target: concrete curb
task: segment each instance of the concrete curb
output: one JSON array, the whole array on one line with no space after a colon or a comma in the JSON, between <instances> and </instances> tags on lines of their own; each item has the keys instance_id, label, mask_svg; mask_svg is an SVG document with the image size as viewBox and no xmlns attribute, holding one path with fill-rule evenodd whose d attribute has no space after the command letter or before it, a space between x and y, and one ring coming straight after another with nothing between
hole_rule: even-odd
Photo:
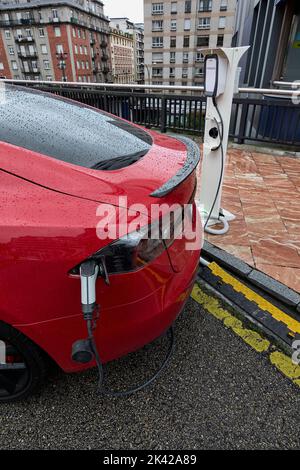
<instances>
[{"instance_id":1,"label":"concrete curb","mask_svg":"<svg viewBox=\"0 0 300 470\"><path fill-rule=\"evenodd\" d=\"M300 294L294 291L285 285L262 272L250 266L246 263L232 255L206 241L202 250L202 256L209 261L214 261L231 272L236 274L241 278L245 280L249 283L256 286L263 291L267 293L287 306L296 310L296 312L300 314Z\"/></svg>"}]
</instances>

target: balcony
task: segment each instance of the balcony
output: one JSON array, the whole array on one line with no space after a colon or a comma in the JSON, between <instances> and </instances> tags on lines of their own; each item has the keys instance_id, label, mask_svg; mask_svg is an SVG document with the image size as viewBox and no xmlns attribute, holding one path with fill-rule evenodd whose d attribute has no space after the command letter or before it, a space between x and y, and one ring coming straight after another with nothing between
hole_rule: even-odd
<instances>
[{"instance_id":1,"label":"balcony","mask_svg":"<svg viewBox=\"0 0 300 470\"><path fill-rule=\"evenodd\" d=\"M21 69L23 74L26 75L39 75L40 73L40 69L37 67L31 67L27 70L26 70L23 68Z\"/></svg>"},{"instance_id":2,"label":"balcony","mask_svg":"<svg viewBox=\"0 0 300 470\"><path fill-rule=\"evenodd\" d=\"M33 36L16 36L15 39L16 42L19 43L31 43L35 41Z\"/></svg>"},{"instance_id":3,"label":"balcony","mask_svg":"<svg viewBox=\"0 0 300 470\"><path fill-rule=\"evenodd\" d=\"M19 50L18 55L18 57L22 59L37 59L38 57L38 56L37 52L20 52Z\"/></svg>"},{"instance_id":4,"label":"balcony","mask_svg":"<svg viewBox=\"0 0 300 470\"><path fill-rule=\"evenodd\" d=\"M12 19L4 21L0 21L0 27L19 26L25 26L37 24L38 22L33 16L32 18L22 19Z\"/></svg>"},{"instance_id":5,"label":"balcony","mask_svg":"<svg viewBox=\"0 0 300 470\"><path fill-rule=\"evenodd\" d=\"M152 15L162 15L164 14L164 10L162 9L160 10L152 10Z\"/></svg>"}]
</instances>

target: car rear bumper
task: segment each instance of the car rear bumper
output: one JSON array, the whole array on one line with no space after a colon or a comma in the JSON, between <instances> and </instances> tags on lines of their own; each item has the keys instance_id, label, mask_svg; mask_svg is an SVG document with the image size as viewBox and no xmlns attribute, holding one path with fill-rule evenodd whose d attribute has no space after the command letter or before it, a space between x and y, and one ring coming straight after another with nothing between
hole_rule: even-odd
<instances>
[{"instance_id":1,"label":"car rear bumper","mask_svg":"<svg viewBox=\"0 0 300 470\"><path fill-rule=\"evenodd\" d=\"M140 348L162 335L173 323L184 307L191 293L197 272L200 251L189 252L184 270L179 273L170 272L167 280L149 294L134 301L118 302L118 292L114 290L116 301L111 307L104 305L100 312L100 316L95 334L96 340L102 360L106 362L116 359ZM87 369L96 364L90 364L83 366L71 361L71 349L74 342L87 336L86 325L81 315L76 315L58 318L48 321L27 325L15 325L18 329L36 343L66 372L75 372ZM125 298L120 291L120 300ZM136 287L136 297L140 288ZM157 274L153 268L153 275ZM98 300L101 305L101 299Z\"/></svg>"}]
</instances>

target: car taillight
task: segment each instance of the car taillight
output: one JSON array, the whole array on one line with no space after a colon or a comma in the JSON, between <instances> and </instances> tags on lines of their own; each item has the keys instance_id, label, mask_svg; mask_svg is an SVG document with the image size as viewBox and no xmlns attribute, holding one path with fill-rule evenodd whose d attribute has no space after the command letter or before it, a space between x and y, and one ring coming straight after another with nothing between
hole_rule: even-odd
<instances>
[{"instance_id":1,"label":"car taillight","mask_svg":"<svg viewBox=\"0 0 300 470\"><path fill-rule=\"evenodd\" d=\"M183 231L184 210L183 208L160 219L156 222L148 226L144 227L121 238L111 243L94 254L89 258L100 262L105 258L105 263L108 274L116 274L132 272L142 268L160 256L169 247L173 244L176 238L180 237ZM80 264L70 271L70 275L79 275Z\"/></svg>"}]
</instances>

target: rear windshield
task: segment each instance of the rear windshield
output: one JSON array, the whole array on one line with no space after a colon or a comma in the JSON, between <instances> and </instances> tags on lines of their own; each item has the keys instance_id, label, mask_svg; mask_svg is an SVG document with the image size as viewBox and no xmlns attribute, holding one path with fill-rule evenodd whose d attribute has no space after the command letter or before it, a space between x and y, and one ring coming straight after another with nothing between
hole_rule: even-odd
<instances>
[{"instance_id":1,"label":"rear windshield","mask_svg":"<svg viewBox=\"0 0 300 470\"><path fill-rule=\"evenodd\" d=\"M70 102L61 98L32 90L6 85L0 100L0 140L21 147L70 163L84 167L105 170L111 170L125 167L139 160L148 152L152 144L151 136L146 132L118 118L97 110L89 108L79 103Z\"/></svg>"}]
</instances>

